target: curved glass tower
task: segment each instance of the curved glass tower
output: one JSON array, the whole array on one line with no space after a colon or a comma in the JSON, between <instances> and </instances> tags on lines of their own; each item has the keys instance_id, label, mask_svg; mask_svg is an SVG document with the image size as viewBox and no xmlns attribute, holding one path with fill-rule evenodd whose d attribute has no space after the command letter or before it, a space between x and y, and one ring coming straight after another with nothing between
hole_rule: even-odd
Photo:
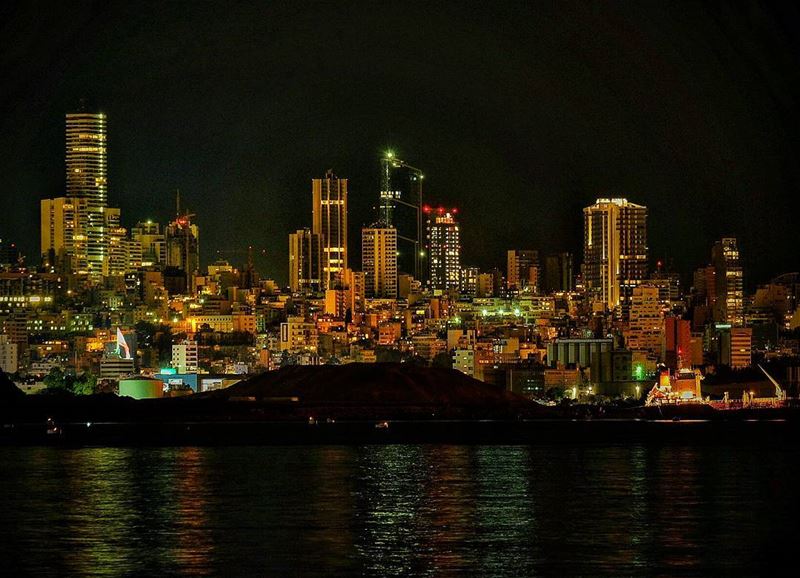
<instances>
[{"instance_id":1,"label":"curved glass tower","mask_svg":"<svg viewBox=\"0 0 800 578\"><path fill-rule=\"evenodd\" d=\"M89 113L82 112L66 114L66 197L74 199L83 199L85 207L77 216L76 247L86 248L82 251L76 251L76 267L79 272L85 272L94 277L102 275L107 246L105 211L107 207L107 165L106 116L101 113Z\"/></svg>"}]
</instances>

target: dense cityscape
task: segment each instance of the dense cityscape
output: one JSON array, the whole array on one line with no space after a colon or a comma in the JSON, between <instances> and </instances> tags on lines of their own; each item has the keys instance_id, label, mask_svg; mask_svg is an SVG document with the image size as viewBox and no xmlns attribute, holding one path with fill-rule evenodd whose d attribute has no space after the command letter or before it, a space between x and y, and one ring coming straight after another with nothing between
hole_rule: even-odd
<instances>
[{"instance_id":1,"label":"dense cityscape","mask_svg":"<svg viewBox=\"0 0 800 578\"><path fill-rule=\"evenodd\" d=\"M293 365L393 362L452 368L486 383L543 401L644 398L657 380L674 385L665 397L735 399L773 395L772 378L756 366L773 363L778 380L788 389L797 385L799 344L798 273L784 273L747 294L735 236L709 240L707 263L699 263L687 287L679 273L648 255L648 209L633 198L601 198L583 209L583 256L564 252L542 254L535 246L508 247L505 266L486 271L471 267L460 242L465 235L492 235L493 222L476 232L461 229L458 207L443 207L424 187L424 172L387 150L375 167L380 190L357 192L375 197L374 217L357 240L348 239L348 178L324 167L310 177L308 227L288 232L288 286L258 274L252 246L218 254L218 261L200 262L200 230L179 191L175 193L175 216L165 224L113 209L113 183L109 185L107 140L114 127L103 113L81 111L65 115L65 195L41 200L40 256L22 256L11 239L3 239L0 257L0 365L27 394L62 388L77 393L113 392L138 398L182 395L226 387L250 375ZM349 255L360 241L360 265ZM685 391L673 388L679 380L691 384ZM216 211L216 206L202 206L197 211Z\"/></svg>"},{"instance_id":2,"label":"dense cityscape","mask_svg":"<svg viewBox=\"0 0 800 578\"><path fill-rule=\"evenodd\" d=\"M0 222L0 574L12 576L322 576L327 577L762 576L796 566L793 543L800 530L800 275L796 220L800 210L800 4L750 1L404 2L70 0L66 2L5 2L0 10L0 164L3 208Z\"/></svg>"}]
</instances>

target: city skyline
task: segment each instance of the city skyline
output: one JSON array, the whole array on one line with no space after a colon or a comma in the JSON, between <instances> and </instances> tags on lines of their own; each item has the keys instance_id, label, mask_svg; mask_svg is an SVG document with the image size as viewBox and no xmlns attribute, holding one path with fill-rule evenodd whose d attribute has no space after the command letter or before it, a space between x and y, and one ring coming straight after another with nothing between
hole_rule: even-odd
<instances>
[{"instance_id":1,"label":"city skyline","mask_svg":"<svg viewBox=\"0 0 800 578\"><path fill-rule=\"evenodd\" d=\"M505 251L516 246L581 255L581 209L600 197L624 196L651 209L651 260L672 260L684 276L707 258L708 243L731 234L738 237L748 285L800 268L789 230L798 211L794 105L798 75L780 23L795 21L797 15L760 7L755 13L758 43L723 31L740 31L749 17L732 9L717 16L709 7L693 6L689 31L676 26L669 7L651 14L635 6L621 15L621 7L572 7L559 18L540 7L499 10L491 17L513 31L525 20L533 29L521 31L517 43L531 45L530 55L508 46L498 31L484 30L474 40L487 65L467 68L472 50L459 41L430 42L446 27L465 34L488 16L480 11L457 13L445 7L433 7L426 24L417 49L380 37L368 23L392 21L398 9L365 8L347 16L325 7L308 18L329 22L317 40L297 28L286 10L274 7L257 18L258 9L243 4L211 19L208 7L167 7L157 23L117 5L94 17L105 34L91 38L81 32L90 12L57 7L44 17L58 23L63 33L33 48L27 69L9 68L6 98L13 99L14 123L3 124L0 145L16 153L1 160L9 208L0 218L1 237L15 241L29 257L36 254L35 242L25 239L23 224L37 218L36 200L63 196L62 128L57 120L83 97L109 115L112 131L109 161L111 203L127 215L164 221L172 215L174 190L180 189L193 209L227 199L224 210L197 215L204 233L203 262L213 261L214 252L255 245L269 250L258 264L267 276L285 277L285 232L305 226L307 181L331 167L350 180L351 239L357 238L359 225L372 223L375 192L380 187L379 158L387 148L425 171L427 190L445 205L461 207L464 230L478 231L485 215L508 226L495 230L487 242L465 236L464 251L469 263L484 269L503 265ZM214 40L221 54L204 47L191 62L175 57L174 38L190 38L193 30ZM250 41L235 49L204 21L222 21ZM596 35L606 46L562 46L557 39L572 32ZM322 67L314 48L344 32L355 45L328 42L332 67ZM653 22L640 32L638 51L628 43L623 22ZM530 95L505 101L488 115L484 103L494 102L487 85L507 94ZM398 85L422 87L413 106L387 88ZM698 55L707 52L699 37L707 38L732 68ZM296 55L294 73L263 55ZM43 59L56 41L63 47L51 69ZM132 67L162 81L167 90L154 90ZM3 41L27 45L24 25ZM439 76L424 65L426 52L443 65ZM224 78L225 90L207 86L204 76ZM379 53L388 59L380 74L370 70ZM252 89L234 103L226 95L239 87ZM487 72L503 64L517 81ZM467 93L457 79L462 74L473 80ZM238 66L221 71L217 62L233 62ZM644 84L639 78L658 78L658 86ZM578 66L584 57L593 65L588 71ZM652 60L671 73L658 75ZM222 231L227 222L238 223L234 231Z\"/></svg>"},{"instance_id":2,"label":"city skyline","mask_svg":"<svg viewBox=\"0 0 800 578\"><path fill-rule=\"evenodd\" d=\"M70 265L77 271L83 271L95 276L100 275L91 271L101 271L102 275L119 274L130 266L121 255L115 259L113 245L125 242L127 232L142 234L142 226L146 229L152 226L164 229L165 235L161 235L165 253L164 263L183 270L182 263L188 257L179 255L180 251L188 255L188 245L182 240L189 233L195 258L189 271L196 273L220 260L228 260L235 266L244 266L243 259L225 259L227 253L244 253L244 247L229 249L208 248L205 252L205 264L202 259L198 241L199 228L195 219L198 215L180 205L180 188L174 192L177 202L177 212L171 221L166 219L162 222L127 215L122 219L120 209L108 207L106 167L107 114L94 112L66 112L66 133L65 164L67 168L66 190L70 190L72 196L40 200L40 258L43 266L49 263L61 263L63 259L54 248L60 240L61 245L70 245L70 251L78 254L71 257L74 262ZM633 251L629 257L614 261L617 267L620 263L630 268L633 262L629 258L634 257L636 261L635 281L629 281L628 289L612 288L608 280L602 282L606 285L599 291L610 308L627 298L623 294L626 290L629 298L631 287L663 269L677 273L684 283L691 282L692 276L703 263L698 263L687 271L679 270L670 259L666 264L662 257L653 257L649 248L650 239L647 235L647 222L648 208L632 202L625 198L596 198L593 204L582 208L583 217L583 251L579 252L580 259L574 274L582 274L581 265L588 266L587 271L593 271L591 264L593 260L590 241L593 219L591 215L604 215L610 210L614 214L604 218L616 224L618 220L623 224L631 220L641 219L644 228L637 232L625 232L620 239L613 241L609 238L603 241L601 251L606 252L605 242L631 245L624 251ZM323 178L311 178L311 230L331 227L332 222L337 238L335 243L340 243L332 250L344 256L344 263L347 264L347 256L351 249L348 240L352 228L357 227L357 233L360 238L361 231L375 226L383 221L371 224L365 221L361 225L349 216L347 187L349 178L339 178L333 169L327 169ZM102 127L98 132L103 144L101 156L97 162L85 160L86 155L96 154L91 151L81 153L84 148L81 142L76 141L75 119L85 124L89 120L100 120ZM76 189L77 183L74 173L83 171L74 168L79 162L82 167L88 163L94 166L86 172L98 172L90 178L103 185L98 188L97 200L90 202L89 197L94 193L82 193ZM96 265L92 268L88 266L88 248L72 240L74 229L79 231L92 229L96 236L102 236L103 241L95 244L104 246L102 249L94 249ZM374 195L372 211L380 217L386 218L386 203L381 185ZM341 265L327 268L332 269L326 276L325 265L320 264L321 287L332 281ZM88 225L88 216L81 217L82 213L89 213L93 211L103 215L103 228ZM284 286L294 286L291 267L285 279L281 276L286 271L268 277L281 281ZM423 268L422 273L423 282L430 271L430 264L426 262L425 245L419 252ZM394 158L394 152L389 150L384 152L380 159L381 175L385 171L386 161ZM738 282L746 289L753 289L757 282L748 275ZM465 259L463 249L459 257L460 266L465 267L473 266L468 255ZM40 262L23 252L28 267L36 268ZM504 268L502 255L489 269L497 268L509 272L508 265ZM775 272L766 279L759 279L758 284L791 272L786 270L779 272ZM340 206L344 208L333 217L329 214L331 205ZM426 202L419 214L424 218L431 208ZM712 260L716 259L714 251L721 241L712 239ZM732 239L733 244L737 244L737 237L726 233L721 240ZM421 179L423 173L418 169L411 167L413 176ZM735 247L737 266L741 268L743 260ZM286 259L292 260L292 247L297 247L290 242L289 249L286 255ZM543 274L542 264L537 264L536 276ZM564 251L558 250L546 254L552 258ZM329 253L321 244L319 254L323 256ZM77 237L84 239L83 244L87 245L88 233ZM252 257L252 249L255 243L250 243L246 246ZM186 281L187 287L191 280L190 272L186 272ZM643 212L641 217L632 216L637 210ZM404 161L399 161L399 167L409 167ZM355 251L364 248L353 242ZM643 249L642 255L636 255L636 248ZM398 244L398 259L401 255L402 246ZM398 267L398 273L408 274L412 271L403 271ZM76 161L76 151L84 156ZM508 259L515 250L507 249ZM90 135L82 135L84 139L97 138ZM61 228L54 223L59 220L63 223ZM353 262L359 261L364 257L360 254ZM538 248L531 251L538 254L542 251ZM172 241L176 242L174 249L170 249ZM146 247L137 247L137 251L144 249L146 254ZM17 240L7 239L18 246ZM261 249L260 254L264 255L268 251ZM100 208L89 208L92 203ZM422 236L426 235L423 222ZM339 237L339 228L345 233ZM323 205L327 216L323 218ZM329 200L329 196L334 197L339 200ZM45 250L50 246L50 256ZM85 104L81 102L81 108L85 110ZM414 245L408 244L406 251ZM323 236L316 232L321 241ZM296 232L302 232L302 225ZM126 223L136 223L126 227ZM638 242L642 247L635 247ZM70 219L74 222L66 224ZM73 249L71 243L76 244ZM79 261L83 267L78 266ZM295 234L290 231L290 236Z\"/></svg>"},{"instance_id":3,"label":"city skyline","mask_svg":"<svg viewBox=\"0 0 800 578\"><path fill-rule=\"evenodd\" d=\"M177 0L71 0L67 2L9 2L0 7L0 365L0 534L8 575L318 575L322 576L761 575L790 564L800 499L800 258L796 226L800 203L800 5L726 0L674 3L639 0L548 2Z\"/></svg>"}]
</instances>

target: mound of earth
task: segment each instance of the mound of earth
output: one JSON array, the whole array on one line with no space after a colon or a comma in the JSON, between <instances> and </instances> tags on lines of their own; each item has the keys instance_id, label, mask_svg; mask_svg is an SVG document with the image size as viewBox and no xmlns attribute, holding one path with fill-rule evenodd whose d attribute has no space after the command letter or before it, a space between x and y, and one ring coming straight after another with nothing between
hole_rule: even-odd
<instances>
[{"instance_id":1,"label":"mound of earth","mask_svg":"<svg viewBox=\"0 0 800 578\"><path fill-rule=\"evenodd\" d=\"M500 405L519 404L531 405L530 400L505 390L484 383L452 369L420 367L409 364L389 363L354 363L343 365L308 366L291 366L258 375L223 390L215 391L213 395L230 399L245 397L261 400L284 398L298 398L299 403L314 404L405 405L468 406L490 407Z\"/></svg>"}]
</instances>

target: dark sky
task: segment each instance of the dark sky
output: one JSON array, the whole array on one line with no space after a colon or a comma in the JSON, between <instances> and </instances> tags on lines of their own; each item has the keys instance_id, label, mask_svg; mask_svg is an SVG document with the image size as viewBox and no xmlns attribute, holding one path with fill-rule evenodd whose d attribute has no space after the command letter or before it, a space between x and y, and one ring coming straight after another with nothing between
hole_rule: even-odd
<instances>
[{"instance_id":1,"label":"dark sky","mask_svg":"<svg viewBox=\"0 0 800 578\"><path fill-rule=\"evenodd\" d=\"M27 2L0 8L0 182L4 210L0 212L0 237L16 240L30 256L38 255L38 199L63 194L63 115L84 98L109 115L110 205L121 207L126 225L148 217L166 221L173 214L175 188L198 214L205 263L219 250L251 245L268 250L259 265L264 275L286 280L287 232L310 223L310 179L330 168L350 179L351 251L357 256L359 226L371 220L378 187L378 157L387 146L425 172L430 201L461 207L465 265L503 265L506 248L581 251L582 208L599 196L623 196L648 206L651 258L670 258L683 273L707 262L713 239L730 232L739 236L749 284L798 268L800 58L797 9L752 4L637 2L466 3L191 2Z\"/></svg>"}]
</instances>

